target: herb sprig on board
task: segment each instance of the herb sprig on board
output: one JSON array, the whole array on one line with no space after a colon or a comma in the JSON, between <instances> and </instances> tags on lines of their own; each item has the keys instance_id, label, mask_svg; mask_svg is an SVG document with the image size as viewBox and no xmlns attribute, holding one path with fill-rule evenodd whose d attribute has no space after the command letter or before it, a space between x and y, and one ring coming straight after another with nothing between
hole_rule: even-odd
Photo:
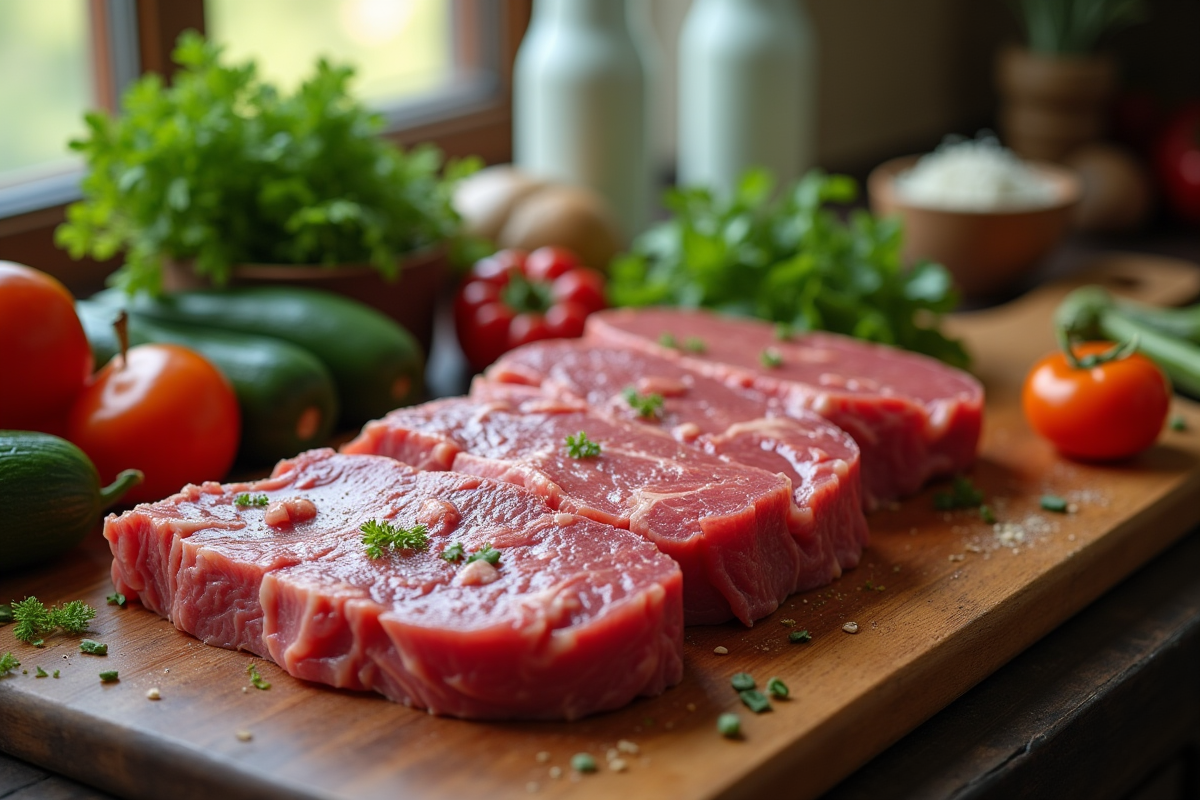
<instances>
[{"instance_id":1,"label":"herb sprig on board","mask_svg":"<svg viewBox=\"0 0 1200 800\"><path fill-rule=\"evenodd\" d=\"M813 170L773 202L773 181L764 171L747 172L733 197L721 201L703 189L670 190L665 201L674 217L639 236L631 253L618 258L610 267L609 298L618 306L672 305L708 308L785 323L791 331L828 330L925 353L956 366L966 366L970 359L961 344L939 332L939 318L958 303L947 270L927 261L905 269L901 259L902 228L897 220L876 218L864 210L852 211L846 222L827 205L851 203L858 190L852 178Z\"/></svg>"},{"instance_id":2,"label":"herb sprig on board","mask_svg":"<svg viewBox=\"0 0 1200 800\"><path fill-rule=\"evenodd\" d=\"M428 549L429 541L427 525L417 524L410 528L402 528L385 521L370 520L361 526L362 542L370 559L378 559L382 557L385 549L423 551Z\"/></svg>"},{"instance_id":3,"label":"herb sprig on board","mask_svg":"<svg viewBox=\"0 0 1200 800\"><path fill-rule=\"evenodd\" d=\"M45 636L60 628L65 632L71 634L78 634L87 629L89 621L95 617L96 610L82 601L70 601L59 606L48 608L35 597L28 597L21 601L11 604L14 623L13 633L16 638L26 643L39 644Z\"/></svg>"}]
</instances>

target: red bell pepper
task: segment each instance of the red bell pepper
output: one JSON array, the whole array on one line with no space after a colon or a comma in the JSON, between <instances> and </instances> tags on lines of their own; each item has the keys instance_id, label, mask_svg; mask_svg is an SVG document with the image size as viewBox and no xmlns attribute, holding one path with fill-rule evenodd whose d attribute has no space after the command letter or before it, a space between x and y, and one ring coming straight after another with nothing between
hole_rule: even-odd
<instances>
[{"instance_id":1,"label":"red bell pepper","mask_svg":"<svg viewBox=\"0 0 1200 800\"><path fill-rule=\"evenodd\" d=\"M525 343L544 339L582 336L586 316L605 307L604 279L601 274L582 265L577 256L566 248L544 247L527 254L519 249L503 250L476 263L458 292L455 307L456 331L461 348L472 368L478 371L491 364L503 353Z\"/></svg>"}]
</instances>

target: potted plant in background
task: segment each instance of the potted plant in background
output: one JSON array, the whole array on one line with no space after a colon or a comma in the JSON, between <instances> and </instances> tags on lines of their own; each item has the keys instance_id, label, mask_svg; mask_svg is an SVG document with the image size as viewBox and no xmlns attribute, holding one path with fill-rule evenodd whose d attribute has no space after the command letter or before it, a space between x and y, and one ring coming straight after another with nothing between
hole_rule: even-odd
<instances>
[{"instance_id":1,"label":"potted plant in background","mask_svg":"<svg viewBox=\"0 0 1200 800\"><path fill-rule=\"evenodd\" d=\"M1117 67L1111 56L1096 51L1105 34L1142 19L1145 0L1014 0L1027 34L1026 48L1010 47L1000 51L997 63L997 81L1002 100L1000 126L1007 145L1023 157L1032 159L1061 160L1079 145L1101 138L1108 104L1116 87Z\"/></svg>"},{"instance_id":2,"label":"potted plant in background","mask_svg":"<svg viewBox=\"0 0 1200 800\"><path fill-rule=\"evenodd\" d=\"M476 167L470 160L444 165L440 151L427 145L405 152L379 135L383 122L348 93L353 69L318 61L313 75L290 95L259 79L254 62L230 66L221 63L221 49L194 32L184 33L172 56L181 67L168 88L157 74L146 75L125 92L121 115L87 114L88 135L70 145L84 156L89 172L83 183L84 200L70 206L55 239L75 257L110 258L123 251L126 258L112 282L131 292L284 281L340 292L378 308L407 326L428 350L435 296L447 276L446 245L458 232L460 222L450 203L454 182Z\"/></svg>"}]
</instances>

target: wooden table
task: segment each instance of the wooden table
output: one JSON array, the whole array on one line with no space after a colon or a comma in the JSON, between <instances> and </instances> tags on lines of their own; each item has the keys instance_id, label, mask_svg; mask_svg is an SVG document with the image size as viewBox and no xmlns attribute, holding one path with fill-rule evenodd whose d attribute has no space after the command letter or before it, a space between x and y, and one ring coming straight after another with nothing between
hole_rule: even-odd
<instances>
[{"instance_id":1,"label":"wooden table","mask_svg":"<svg viewBox=\"0 0 1200 800\"><path fill-rule=\"evenodd\" d=\"M1195 735L1197 712L1197 586L1198 534L1194 533L1172 550L1010 663L832 790L835 797L947 796L1009 796L1028 787L1045 787L1048 795L1121 797ZM102 796L12 760L0 763L0 797ZM901 734L884 714L872 733L869 719L856 719L864 735L886 744ZM1020 647L1007 648L1007 659L1050 628L1032 620L1020 633ZM987 656L989 668L970 681L957 681L961 688L943 698L937 709L999 665L994 654ZM1186 766L1172 766L1161 775L1195 780ZM797 794L814 794L799 771L794 780ZM1124 553L1141 552L1137 537L1124 536ZM791 779L777 758L771 765L773 777ZM1091 590L1074 587L1068 593L1078 598L1095 598ZM1090 787L1097 790L1053 792L1052 787ZM895 527L896 521L880 520L880 528ZM1075 576L1086 584L1094 579L1085 573ZM984 470L981 480L1000 479ZM1003 641L988 647L1005 651ZM888 550L882 541L874 554Z\"/></svg>"}]
</instances>

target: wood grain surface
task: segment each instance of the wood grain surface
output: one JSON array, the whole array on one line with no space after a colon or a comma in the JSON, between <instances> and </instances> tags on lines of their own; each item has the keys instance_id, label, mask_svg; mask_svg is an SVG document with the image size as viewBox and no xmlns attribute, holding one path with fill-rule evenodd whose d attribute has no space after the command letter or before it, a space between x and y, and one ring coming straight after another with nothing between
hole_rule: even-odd
<instances>
[{"instance_id":1,"label":"wood grain surface","mask_svg":"<svg viewBox=\"0 0 1200 800\"><path fill-rule=\"evenodd\" d=\"M107 657L80 655L75 638L52 636L40 650L16 642L9 628L0 629L0 652L13 650L26 668L0 680L0 749L124 797L320 798L569 796L574 797L814 797L829 788L1160 552L1200 520L1200 409L1186 400L1175 401L1190 430L1165 432L1157 447L1120 466L1090 466L1064 461L1026 429L1016 402L1021 377L1033 359L1054 345L1048 315L1067 288L1060 285L1039 290L1001 308L956 317L951 324L968 342L989 395L981 457L972 476L1006 527L1000 534L972 511L934 512L930 490L871 517L872 543L861 565L828 588L793 596L778 612L749 629L733 624L687 629L684 682L663 695L582 722L485 724L437 718L371 697L304 683L255 658L271 689L254 690L245 676L249 655L206 647L141 607L107 607L109 555L98 535L61 563L0 582L0 598L85 599L100 609L91 636L110 645ZM1184 302L1200 290L1197 269L1167 259L1113 257L1095 265L1088 276L1153 303ZM762 684L777 675L791 687L791 698L756 716L741 706L728 681L735 672L749 672ZM730 741L716 734L715 717L726 710L741 714L744 737ZM622 773L608 769L606 753L623 738L638 745ZM1075 513L1056 516L1039 508L1044 493L1063 495L1077 506ZM569 769L571 755L586 751L597 758L599 773L580 776ZM812 642L792 645L786 636L793 627L811 631ZM119 669L121 682L101 685L98 672ZM61 677L34 678L37 665ZM146 699L153 686L163 699ZM852 620L859 633L842 632Z\"/></svg>"}]
</instances>

